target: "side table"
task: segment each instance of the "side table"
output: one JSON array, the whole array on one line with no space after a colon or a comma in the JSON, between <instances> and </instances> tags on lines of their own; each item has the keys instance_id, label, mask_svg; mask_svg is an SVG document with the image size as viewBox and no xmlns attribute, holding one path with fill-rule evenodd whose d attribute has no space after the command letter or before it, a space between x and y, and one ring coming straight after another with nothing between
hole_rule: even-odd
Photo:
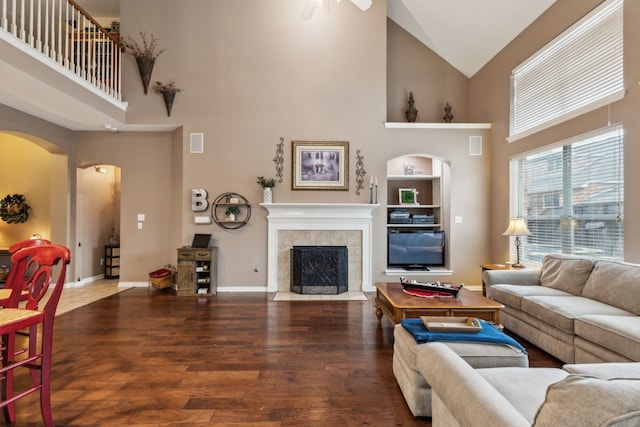
<instances>
[{"instance_id":1,"label":"side table","mask_svg":"<svg viewBox=\"0 0 640 427\"><path fill-rule=\"evenodd\" d=\"M511 265L507 264L483 264L480 266L483 272L486 270L520 270L523 268L513 268ZM486 297L486 285L483 279L482 281L482 295Z\"/></svg>"}]
</instances>

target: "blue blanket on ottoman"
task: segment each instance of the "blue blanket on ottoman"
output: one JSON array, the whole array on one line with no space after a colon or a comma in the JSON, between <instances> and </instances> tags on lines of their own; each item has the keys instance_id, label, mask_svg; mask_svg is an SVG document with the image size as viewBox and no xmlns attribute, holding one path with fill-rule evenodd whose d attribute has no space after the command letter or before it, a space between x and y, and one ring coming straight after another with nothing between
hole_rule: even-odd
<instances>
[{"instance_id":1,"label":"blue blanket on ottoman","mask_svg":"<svg viewBox=\"0 0 640 427\"><path fill-rule=\"evenodd\" d=\"M420 318L409 318L400 320L402 325L414 338L418 344L441 341L478 343L481 344L501 344L510 346L521 351L526 354L525 348L514 339L497 329L491 324L483 320L478 319L482 326L482 330L476 333L465 333L455 332L451 333L443 332L429 332Z\"/></svg>"}]
</instances>

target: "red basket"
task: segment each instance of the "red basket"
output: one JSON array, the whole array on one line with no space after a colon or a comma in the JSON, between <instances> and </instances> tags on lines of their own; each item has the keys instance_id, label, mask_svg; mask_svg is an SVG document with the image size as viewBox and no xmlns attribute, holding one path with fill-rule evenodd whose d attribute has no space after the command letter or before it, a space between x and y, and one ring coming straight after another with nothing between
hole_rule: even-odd
<instances>
[{"instance_id":1,"label":"red basket","mask_svg":"<svg viewBox=\"0 0 640 427\"><path fill-rule=\"evenodd\" d=\"M149 273L149 277L152 278L162 278L170 276L172 272L171 270L163 268Z\"/></svg>"}]
</instances>

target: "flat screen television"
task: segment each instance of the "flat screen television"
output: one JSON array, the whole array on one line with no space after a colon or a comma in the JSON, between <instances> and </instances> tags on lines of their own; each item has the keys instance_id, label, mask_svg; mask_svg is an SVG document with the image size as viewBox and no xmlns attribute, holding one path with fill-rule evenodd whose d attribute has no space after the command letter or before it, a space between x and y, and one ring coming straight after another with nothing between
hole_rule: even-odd
<instances>
[{"instance_id":1,"label":"flat screen television","mask_svg":"<svg viewBox=\"0 0 640 427\"><path fill-rule=\"evenodd\" d=\"M445 238L444 231L433 230L435 231L410 231L404 232L388 231L388 266L410 270L428 270L430 266L445 266Z\"/></svg>"}]
</instances>

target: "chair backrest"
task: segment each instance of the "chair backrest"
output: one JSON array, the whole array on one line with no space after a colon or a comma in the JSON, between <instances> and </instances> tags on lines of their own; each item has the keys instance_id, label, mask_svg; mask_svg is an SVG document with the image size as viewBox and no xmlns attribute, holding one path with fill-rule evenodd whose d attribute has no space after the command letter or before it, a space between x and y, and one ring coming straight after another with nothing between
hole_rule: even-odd
<instances>
[{"instance_id":1,"label":"chair backrest","mask_svg":"<svg viewBox=\"0 0 640 427\"><path fill-rule=\"evenodd\" d=\"M51 241L44 239L27 239L29 240L20 241L13 244L9 247L9 252L13 254L18 250L28 247L42 245L47 245L51 244Z\"/></svg>"},{"instance_id":2,"label":"chair backrest","mask_svg":"<svg viewBox=\"0 0 640 427\"><path fill-rule=\"evenodd\" d=\"M13 285L9 306L16 306L23 290L29 289L28 297L25 308L30 309L37 309L40 302L49 289L52 278L57 272L57 278L53 289L43 309L46 317L48 311L52 311L53 316L63 288L66 275L66 266L70 263L71 255L69 248L59 245L51 244L49 245L37 245L23 248L15 252L11 258L17 275ZM11 305L14 301L16 305ZM53 305L53 310L49 309Z\"/></svg>"},{"instance_id":3,"label":"chair backrest","mask_svg":"<svg viewBox=\"0 0 640 427\"><path fill-rule=\"evenodd\" d=\"M13 244L9 247L9 252L12 254L16 253L19 250L29 247L36 246L49 245L52 243L48 240L44 239L30 239L28 240L20 241ZM10 270L5 283L5 289L13 289L14 285L22 281L17 280L19 267L21 266L13 265Z\"/></svg>"}]
</instances>

